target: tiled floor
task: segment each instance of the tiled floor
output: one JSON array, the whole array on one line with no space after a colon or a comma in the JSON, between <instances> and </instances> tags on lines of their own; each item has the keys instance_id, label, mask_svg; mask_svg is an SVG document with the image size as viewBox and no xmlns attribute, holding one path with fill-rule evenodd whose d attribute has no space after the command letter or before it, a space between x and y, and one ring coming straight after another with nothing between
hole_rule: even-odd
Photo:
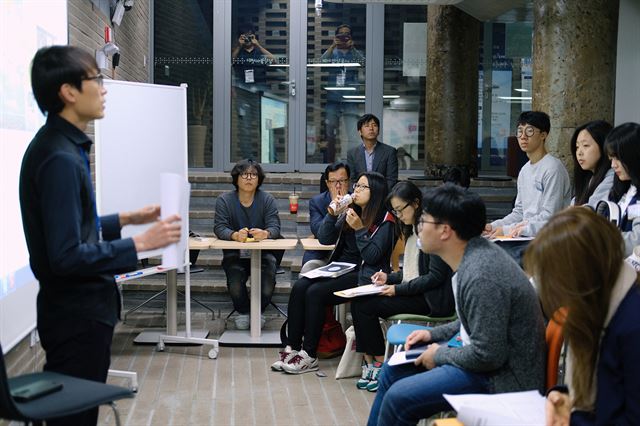
<instances>
[{"instance_id":1,"label":"tiled floor","mask_svg":"<svg viewBox=\"0 0 640 426\"><path fill-rule=\"evenodd\" d=\"M139 389L135 399L119 401L118 406L123 424L130 425L345 425L365 425L374 394L355 389L355 379L334 380L334 375L339 359L320 360L320 367L327 377L319 377L314 372L296 376L271 371L269 367L276 357L277 348L235 348L221 347L217 360L208 359L208 346L167 346L164 352L157 352L154 346L133 345L133 340L139 331L151 326L163 327L165 317L157 314L142 313L131 316L129 322L117 327L113 345L112 368L138 372ZM224 319L211 320L211 315L198 312L193 315L192 327L210 329L212 338L219 336L224 326ZM101 408L100 425L114 425L111 409ZM266 328L279 329L283 318L272 315ZM124 379L110 378L109 383L127 385Z\"/></svg>"}]
</instances>

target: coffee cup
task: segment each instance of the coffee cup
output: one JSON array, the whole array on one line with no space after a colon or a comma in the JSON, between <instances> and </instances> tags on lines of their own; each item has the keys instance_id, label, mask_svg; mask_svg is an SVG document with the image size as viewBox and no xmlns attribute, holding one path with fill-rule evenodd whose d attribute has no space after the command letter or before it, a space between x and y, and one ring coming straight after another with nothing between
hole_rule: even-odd
<instances>
[{"instance_id":1,"label":"coffee cup","mask_svg":"<svg viewBox=\"0 0 640 426\"><path fill-rule=\"evenodd\" d=\"M290 194L289 197L289 203L290 213L293 214L297 214L298 210L298 205L299 195L297 194Z\"/></svg>"}]
</instances>

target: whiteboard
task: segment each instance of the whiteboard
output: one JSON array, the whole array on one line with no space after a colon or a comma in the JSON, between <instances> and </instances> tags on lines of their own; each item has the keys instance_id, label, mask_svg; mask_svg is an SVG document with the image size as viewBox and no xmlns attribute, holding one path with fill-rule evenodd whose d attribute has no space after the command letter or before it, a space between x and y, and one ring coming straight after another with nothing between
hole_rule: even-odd
<instances>
[{"instance_id":1,"label":"whiteboard","mask_svg":"<svg viewBox=\"0 0 640 426\"><path fill-rule=\"evenodd\" d=\"M96 203L99 215L135 210L151 204L161 204L161 173L175 173L188 179L187 148L187 86L169 86L110 80L105 80L106 96L105 117L95 122ZM150 224L123 227L122 238L130 237L144 231ZM188 217L182 217L182 229L186 239L188 231ZM161 254L160 250L152 254Z\"/></svg>"}]
</instances>

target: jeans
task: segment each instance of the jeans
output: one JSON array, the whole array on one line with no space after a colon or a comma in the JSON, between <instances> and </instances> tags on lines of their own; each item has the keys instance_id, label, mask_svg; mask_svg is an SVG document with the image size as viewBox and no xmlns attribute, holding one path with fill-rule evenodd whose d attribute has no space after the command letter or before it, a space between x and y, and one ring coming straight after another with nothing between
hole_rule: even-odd
<instances>
[{"instance_id":1,"label":"jeans","mask_svg":"<svg viewBox=\"0 0 640 426\"><path fill-rule=\"evenodd\" d=\"M473 373L448 364L429 370L416 366L412 363L395 366L389 366L386 362L379 377L379 387L369 417L368 426L415 425L420 419L429 417L439 412L452 409L442 395L446 394L489 393L489 383L487 375L479 373Z\"/></svg>"},{"instance_id":2,"label":"jeans","mask_svg":"<svg viewBox=\"0 0 640 426\"><path fill-rule=\"evenodd\" d=\"M246 285L251 270L250 263L250 259L240 258L236 256L223 257L222 265L227 278L227 285L233 304L235 310L241 314L249 314L250 310L250 300ZM275 279L277 264L275 256L271 253L267 252L262 252L261 273L261 308L263 312L270 303L275 284Z\"/></svg>"}]
</instances>

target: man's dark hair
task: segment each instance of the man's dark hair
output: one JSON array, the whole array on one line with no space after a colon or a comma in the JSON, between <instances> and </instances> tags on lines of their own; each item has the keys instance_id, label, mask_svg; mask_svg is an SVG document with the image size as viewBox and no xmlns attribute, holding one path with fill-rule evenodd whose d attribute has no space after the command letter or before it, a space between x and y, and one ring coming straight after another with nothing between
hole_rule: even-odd
<instances>
[{"instance_id":1,"label":"man's dark hair","mask_svg":"<svg viewBox=\"0 0 640 426\"><path fill-rule=\"evenodd\" d=\"M88 77L91 71L99 71L95 58L89 53L77 46L50 46L39 49L33 59L31 67L31 84L33 93L39 108L43 114L56 114L62 111L64 104L59 95L60 87L65 84L70 84L82 92L82 80Z\"/></svg>"},{"instance_id":2,"label":"man's dark hair","mask_svg":"<svg viewBox=\"0 0 640 426\"><path fill-rule=\"evenodd\" d=\"M338 26L337 26L335 30L334 35L337 35L340 29L343 28L347 28L351 34L352 35L353 33L352 28L350 25L346 24L342 24Z\"/></svg>"},{"instance_id":3,"label":"man's dark hair","mask_svg":"<svg viewBox=\"0 0 640 426\"><path fill-rule=\"evenodd\" d=\"M468 189L470 185L470 177L468 169L464 167L458 166L452 166L447 169L443 175L442 179L444 183L450 182L458 185L466 189Z\"/></svg>"},{"instance_id":4,"label":"man's dark hair","mask_svg":"<svg viewBox=\"0 0 640 426\"><path fill-rule=\"evenodd\" d=\"M380 126L380 120L375 115L371 114L363 114L365 115L361 116L357 122L357 129L358 131L366 124L373 120L379 128Z\"/></svg>"},{"instance_id":5,"label":"man's dark hair","mask_svg":"<svg viewBox=\"0 0 640 426\"><path fill-rule=\"evenodd\" d=\"M546 113L538 111L526 111L521 113L518 119L517 124L518 126L527 124L531 125L548 134L550 131L550 118Z\"/></svg>"},{"instance_id":6,"label":"man's dark hair","mask_svg":"<svg viewBox=\"0 0 640 426\"><path fill-rule=\"evenodd\" d=\"M350 178L350 168L347 163L346 163L342 161L337 161L333 163L328 165L325 170L323 176L324 181L329 179L329 173L338 171L339 169L344 168L347 174L347 178Z\"/></svg>"},{"instance_id":7,"label":"man's dark hair","mask_svg":"<svg viewBox=\"0 0 640 426\"><path fill-rule=\"evenodd\" d=\"M448 224L456 233L461 240L468 241L475 237L480 236L484 229L486 222L486 209L483 201L477 194L467 191L461 187L452 183L446 183L426 192L423 199L423 212L432 216L436 221Z\"/></svg>"},{"instance_id":8,"label":"man's dark hair","mask_svg":"<svg viewBox=\"0 0 640 426\"><path fill-rule=\"evenodd\" d=\"M253 25L249 24L243 24L238 27L237 34L238 37L244 34L250 33L257 37L256 33L256 29Z\"/></svg>"},{"instance_id":9,"label":"man's dark hair","mask_svg":"<svg viewBox=\"0 0 640 426\"><path fill-rule=\"evenodd\" d=\"M237 191L238 189L238 180L241 174L253 167L258 175L258 181L257 190L261 186L265 178L265 174L260 164L252 159L243 159L236 163L232 170L231 169L232 182Z\"/></svg>"}]
</instances>

